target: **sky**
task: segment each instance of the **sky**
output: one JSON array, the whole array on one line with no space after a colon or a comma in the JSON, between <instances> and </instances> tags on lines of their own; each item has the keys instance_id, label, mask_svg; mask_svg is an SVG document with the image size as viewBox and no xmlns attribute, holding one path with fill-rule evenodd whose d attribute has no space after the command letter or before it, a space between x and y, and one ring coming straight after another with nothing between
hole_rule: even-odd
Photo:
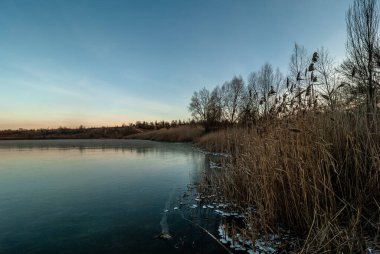
<instances>
[{"instance_id":1,"label":"sky","mask_svg":"<svg viewBox=\"0 0 380 254\"><path fill-rule=\"evenodd\" d=\"M240 74L244 79L267 62L287 74L290 56L295 42L304 46L311 53L324 45L338 63L344 58L346 37L345 14L352 1L345 0L150 0L1 0L0 5L0 129L75 127L80 126L112 126L126 124L139 120L143 121L189 119L188 105L193 92L204 87L211 89Z\"/></svg>"}]
</instances>

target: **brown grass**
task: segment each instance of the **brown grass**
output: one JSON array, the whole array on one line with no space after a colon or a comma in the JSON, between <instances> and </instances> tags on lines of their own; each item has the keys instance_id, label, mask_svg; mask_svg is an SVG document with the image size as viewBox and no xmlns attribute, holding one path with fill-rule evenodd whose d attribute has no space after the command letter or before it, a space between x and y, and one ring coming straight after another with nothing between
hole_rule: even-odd
<instances>
[{"instance_id":1,"label":"brown grass","mask_svg":"<svg viewBox=\"0 0 380 254\"><path fill-rule=\"evenodd\" d=\"M213 186L219 186L223 196L229 200L237 203L243 208L254 207L256 212L249 212L247 223L254 226L250 233L253 237L258 232L272 233L279 232L280 228L290 230L305 240L298 251L302 253L364 253L367 245L379 243L380 223L380 134L369 130L366 119L351 112L319 113L310 112L306 115L273 121L255 128L231 129L207 135L199 139L199 144L208 149L226 152L231 155L220 175L213 179Z\"/></svg>"},{"instance_id":2,"label":"brown grass","mask_svg":"<svg viewBox=\"0 0 380 254\"><path fill-rule=\"evenodd\" d=\"M157 130L149 131L128 136L127 138L132 139L138 139L158 141L175 142L191 142L200 137L204 133L204 129L202 127L180 126L181 127L169 128L170 129L164 128Z\"/></svg>"},{"instance_id":3,"label":"brown grass","mask_svg":"<svg viewBox=\"0 0 380 254\"><path fill-rule=\"evenodd\" d=\"M196 145L208 151L217 152L226 152L230 149L228 149L234 142L231 140L230 131L226 132L227 131L219 131L215 132L212 132L202 136L195 140L196 141Z\"/></svg>"}]
</instances>

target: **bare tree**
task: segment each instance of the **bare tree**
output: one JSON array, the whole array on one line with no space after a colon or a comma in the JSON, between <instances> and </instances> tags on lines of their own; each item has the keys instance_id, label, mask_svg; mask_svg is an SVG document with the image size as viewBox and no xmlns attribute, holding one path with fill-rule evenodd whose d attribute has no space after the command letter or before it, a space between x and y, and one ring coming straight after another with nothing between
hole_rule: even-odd
<instances>
[{"instance_id":1,"label":"bare tree","mask_svg":"<svg viewBox=\"0 0 380 254\"><path fill-rule=\"evenodd\" d=\"M347 42L346 46L347 54L347 58L341 66L342 71L345 76L351 79L356 86L356 92L365 94L367 109L367 113L371 115L376 114L376 91L378 83L374 79L374 68L377 63L378 56L377 52L379 43L378 42L378 35L379 17L377 4L377 0L354 0L353 4L349 9L346 15L347 33Z\"/></svg>"},{"instance_id":2,"label":"bare tree","mask_svg":"<svg viewBox=\"0 0 380 254\"><path fill-rule=\"evenodd\" d=\"M290 76L291 80L297 84L299 87L301 84L301 80L305 79L303 78L306 68L308 67L309 61L307 52L304 46L298 45L300 44L295 43L294 46L289 65Z\"/></svg>"},{"instance_id":3,"label":"bare tree","mask_svg":"<svg viewBox=\"0 0 380 254\"><path fill-rule=\"evenodd\" d=\"M296 101L296 97L300 107L302 104L302 88L308 85L307 78L307 68L309 64L309 59L308 54L304 46L299 45L295 42L289 65L289 76L287 79L287 85L288 91L291 95L295 91L294 98L292 101L292 106Z\"/></svg>"},{"instance_id":4,"label":"bare tree","mask_svg":"<svg viewBox=\"0 0 380 254\"><path fill-rule=\"evenodd\" d=\"M240 110L240 118L242 122L250 123L254 123L258 118L259 110L258 111L259 106L258 91L258 76L256 72L252 72L248 77L247 86L244 90L244 92L242 98L242 102Z\"/></svg>"},{"instance_id":5,"label":"bare tree","mask_svg":"<svg viewBox=\"0 0 380 254\"><path fill-rule=\"evenodd\" d=\"M276 93L277 93L283 88L284 82L284 76L281 72L279 68L276 68L276 70L274 76L274 88Z\"/></svg>"},{"instance_id":6,"label":"bare tree","mask_svg":"<svg viewBox=\"0 0 380 254\"><path fill-rule=\"evenodd\" d=\"M271 64L267 63L263 65L258 73L257 81L260 98L259 104L263 106L263 115L267 115L269 111L276 102L276 95L280 88L283 81L283 76L278 67L275 73Z\"/></svg>"},{"instance_id":7,"label":"bare tree","mask_svg":"<svg viewBox=\"0 0 380 254\"><path fill-rule=\"evenodd\" d=\"M244 90L244 82L242 78L243 77L237 77L235 76L231 81L224 83L222 87L223 99L224 116L228 122L232 124L236 123L238 121L239 111L239 107L241 106Z\"/></svg>"},{"instance_id":8,"label":"bare tree","mask_svg":"<svg viewBox=\"0 0 380 254\"><path fill-rule=\"evenodd\" d=\"M191 98L191 101L188 109L191 113L194 119L198 121L205 121L207 120L207 116L208 106L210 98L210 93L205 87L198 92L196 90Z\"/></svg>"},{"instance_id":9,"label":"bare tree","mask_svg":"<svg viewBox=\"0 0 380 254\"><path fill-rule=\"evenodd\" d=\"M222 113L220 87L215 87L211 93L205 87L198 92L194 92L190 102L189 109L194 119L200 122L204 125L206 133L207 131L208 133L210 126L220 121Z\"/></svg>"},{"instance_id":10,"label":"bare tree","mask_svg":"<svg viewBox=\"0 0 380 254\"><path fill-rule=\"evenodd\" d=\"M209 117L213 123L220 122L223 116L223 112L222 93L221 88L218 86L216 86L211 93L210 101L209 106Z\"/></svg>"},{"instance_id":11,"label":"bare tree","mask_svg":"<svg viewBox=\"0 0 380 254\"><path fill-rule=\"evenodd\" d=\"M270 89L271 86L273 82L272 79L273 73L273 69L271 65L267 63L263 66L262 66L259 72L258 78L258 82L260 97L261 97L260 101L260 105L263 105L263 114L266 115L268 110L268 96Z\"/></svg>"},{"instance_id":12,"label":"bare tree","mask_svg":"<svg viewBox=\"0 0 380 254\"><path fill-rule=\"evenodd\" d=\"M252 72L248 77L247 87L250 92L251 95L256 95L257 98L258 90L258 76L257 72Z\"/></svg>"},{"instance_id":13,"label":"bare tree","mask_svg":"<svg viewBox=\"0 0 380 254\"><path fill-rule=\"evenodd\" d=\"M329 54L328 50L323 47L318 51L319 58L317 63L316 61L316 70L319 75L319 91L322 97L326 101L328 105L331 110L335 110L337 105L338 95L339 95L338 90L342 85L340 79L336 70L333 58Z\"/></svg>"}]
</instances>

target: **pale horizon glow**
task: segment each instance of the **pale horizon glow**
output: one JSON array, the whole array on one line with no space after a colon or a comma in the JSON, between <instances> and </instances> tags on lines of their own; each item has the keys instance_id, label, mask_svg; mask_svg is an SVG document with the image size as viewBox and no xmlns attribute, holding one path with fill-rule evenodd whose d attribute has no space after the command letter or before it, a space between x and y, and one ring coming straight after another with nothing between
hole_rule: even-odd
<instances>
[{"instance_id":1,"label":"pale horizon glow","mask_svg":"<svg viewBox=\"0 0 380 254\"><path fill-rule=\"evenodd\" d=\"M292 48L295 42L305 46L310 53L323 46L340 62L344 58L346 37L345 14L351 2L325 0L317 1L279 0L257 1L200 0L186 1L164 0L160 1L84 0L72 1L46 0L6 0L0 2L0 129L29 129L85 126L89 127L122 125L137 121L188 120L190 116L187 107L193 92L204 87L211 89L238 74L244 78L267 62L278 68L286 75Z\"/></svg>"}]
</instances>

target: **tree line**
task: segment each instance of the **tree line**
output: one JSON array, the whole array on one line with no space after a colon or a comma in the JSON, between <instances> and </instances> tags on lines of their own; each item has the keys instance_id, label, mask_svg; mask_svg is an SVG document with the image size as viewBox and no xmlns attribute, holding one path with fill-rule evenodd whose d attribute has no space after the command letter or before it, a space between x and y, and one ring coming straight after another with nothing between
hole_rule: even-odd
<instances>
[{"instance_id":1,"label":"tree line","mask_svg":"<svg viewBox=\"0 0 380 254\"><path fill-rule=\"evenodd\" d=\"M242 124L256 124L258 120L295 114L309 110L332 110L362 108L368 118L368 121L373 123L377 113L378 93L380 69L379 22L378 6L376 0L355 0L346 15L347 36L346 51L346 59L341 63L337 63L326 48L321 48L310 54L304 46L295 43L290 57L289 72L285 75L277 68L268 63L263 64L260 69L251 73L245 81L241 76L235 76L230 80L209 90L205 87L193 94L188 108L194 120L204 125L206 131L223 126Z\"/></svg>"}]
</instances>

